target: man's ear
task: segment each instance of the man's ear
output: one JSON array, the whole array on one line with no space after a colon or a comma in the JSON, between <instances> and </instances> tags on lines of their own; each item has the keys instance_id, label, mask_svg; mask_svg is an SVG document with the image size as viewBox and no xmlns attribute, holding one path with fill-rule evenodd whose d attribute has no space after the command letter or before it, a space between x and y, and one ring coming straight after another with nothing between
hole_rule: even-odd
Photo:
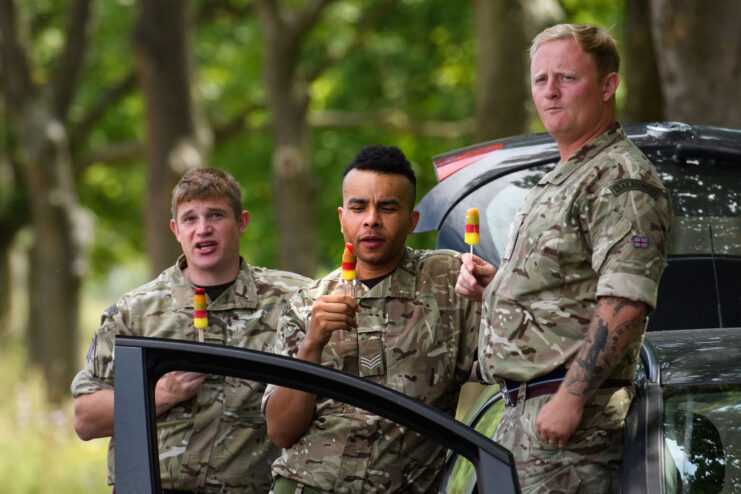
<instances>
[{"instance_id":1,"label":"man's ear","mask_svg":"<svg viewBox=\"0 0 741 494\"><path fill-rule=\"evenodd\" d=\"M243 210L240 215L238 219L238 223L239 233L242 234L246 229L249 223L250 218L250 214L247 210Z\"/></svg>"},{"instance_id":2,"label":"man's ear","mask_svg":"<svg viewBox=\"0 0 741 494\"><path fill-rule=\"evenodd\" d=\"M619 76L615 71L606 75L602 83L602 98L603 102L608 102L614 97L620 82Z\"/></svg>"},{"instance_id":3,"label":"man's ear","mask_svg":"<svg viewBox=\"0 0 741 494\"><path fill-rule=\"evenodd\" d=\"M344 233L342 227L343 208L341 207L339 207L337 208L340 226L340 229L341 233Z\"/></svg>"},{"instance_id":4,"label":"man's ear","mask_svg":"<svg viewBox=\"0 0 741 494\"><path fill-rule=\"evenodd\" d=\"M176 238L179 243L180 241L179 231L178 229L176 221L172 218L170 221L170 228Z\"/></svg>"},{"instance_id":5,"label":"man's ear","mask_svg":"<svg viewBox=\"0 0 741 494\"><path fill-rule=\"evenodd\" d=\"M414 233L414 231L417 225L420 218L420 214L418 210L413 210L410 214L410 227L408 233L410 234Z\"/></svg>"}]
</instances>

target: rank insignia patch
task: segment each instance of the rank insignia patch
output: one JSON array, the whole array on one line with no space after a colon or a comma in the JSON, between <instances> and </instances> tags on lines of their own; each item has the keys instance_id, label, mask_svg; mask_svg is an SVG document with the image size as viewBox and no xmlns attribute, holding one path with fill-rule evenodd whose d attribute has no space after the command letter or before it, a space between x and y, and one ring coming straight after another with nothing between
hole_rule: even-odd
<instances>
[{"instance_id":1,"label":"rank insignia patch","mask_svg":"<svg viewBox=\"0 0 741 494\"><path fill-rule=\"evenodd\" d=\"M635 236L632 239L634 247L639 248L647 248L649 244L649 237Z\"/></svg>"}]
</instances>

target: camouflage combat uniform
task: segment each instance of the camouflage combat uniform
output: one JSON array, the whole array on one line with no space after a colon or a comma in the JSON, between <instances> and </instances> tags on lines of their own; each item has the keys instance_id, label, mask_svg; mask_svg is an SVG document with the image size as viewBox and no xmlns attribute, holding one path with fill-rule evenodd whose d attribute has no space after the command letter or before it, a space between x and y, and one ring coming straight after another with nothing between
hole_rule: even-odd
<instances>
[{"instance_id":1,"label":"camouflage combat uniform","mask_svg":"<svg viewBox=\"0 0 741 494\"><path fill-rule=\"evenodd\" d=\"M545 176L530 192L515 217L497 274L485 291L479 349L482 374L488 382L499 382L502 377L523 383L562 366L568 367L581 348L596 306L596 298L603 296L621 297L655 307L659 280L666 263L667 237L672 220L669 198L650 162L626 137L620 126L612 129L593 140ZM517 460L523 491L547 492L551 485L569 486L567 491L574 492L580 481L590 492L610 492L609 484L589 484L595 464L609 464L613 472L620 460L622 429L633 391L632 387L599 390L586 405L581 425L564 449L541 441L534 426L537 414L551 396L520 400L516 408L507 407L495 438L511 450ZM608 378L617 380L633 380L642 337L635 340Z\"/></svg>"},{"instance_id":2,"label":"camouflage combat uniform","mask_svg":"<svg viewBox=\"0 0 741 494\"><path fill-rule=\"evenodd\" d=\"M370 289L360 283L356 295L362 309L357 315L358 331L335 331L323 352L321 364L360 376L418 399L451 415L455 412L461 385L465 383L472 369L480 314L479 305L455 294L454 287L461 263L460 255L451 251L419 251L408 248L401 262L392 274ZM353 493L426 492L438 484L445 450L439 445L368 412L320 396L317 401L313 420L301 438L273 464L273 474L296 480L323 492ZM309 325L313 302L319 295L337 293L340 269L300 290L291 300L280 320L275 352L295 358ZM276 387L268 385L262 407Z\"/></svg>"},{"instance_id":3,"label":"camouflage combat uniform","mask_svg":"<svg viewBox=\"0 0 741 494\"><path fill-rule=\"evenodd\" d=\"M228 377L209 375L192 399L177 405L158 417L157 421L162 487L210 493L221 492L266 493L271 485L270 465L280 452L267 438L265 421L259 408L265 384ZM176 265L163 272L154 280L126 294L103 314L100 329L95 333L84 369L78 373L72 384L74 397L104 389L114 389L114 371L113 347L116 335L146 336L193 341L197 339L193 322L194 287L184 276L185 258L181 257ZM208 325L204 331L204 342L272 352L278 318L288 297L298 288L311 280L292 273L250 266L241 259L241 268L236 281L215 300L208 300ZM114 483L113 438L110 443L108 459L110 484Z\"/></svg>"}]
</instances>

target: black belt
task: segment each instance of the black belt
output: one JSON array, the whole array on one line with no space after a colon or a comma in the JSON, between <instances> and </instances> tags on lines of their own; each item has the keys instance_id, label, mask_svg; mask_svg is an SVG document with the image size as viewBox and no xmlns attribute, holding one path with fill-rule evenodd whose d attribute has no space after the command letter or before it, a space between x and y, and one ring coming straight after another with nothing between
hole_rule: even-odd
<instances>
[{"instance_id":1,"label":"black belt","mask_svg":"<svg viewBox=\"0 0 741 494\"><path fill-rule=\"evenodd\" d=\"M566 374L567 369L561 366L546 374L535 378L526 383L525 399L533 398L544 395L553 394L557 392ZM505 379L502 388L502 396L506 406L513 407L517 405L518 393L521 383L510 379ZM631 382L627 380L606 379L599 388L613 388L629 386Z\"/></svg>"}]
</instances>

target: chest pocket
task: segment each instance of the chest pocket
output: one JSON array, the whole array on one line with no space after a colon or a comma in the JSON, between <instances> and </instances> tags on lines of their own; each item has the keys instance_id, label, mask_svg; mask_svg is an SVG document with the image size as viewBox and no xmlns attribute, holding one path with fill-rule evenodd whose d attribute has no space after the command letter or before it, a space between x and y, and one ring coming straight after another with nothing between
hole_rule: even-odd
<instances>
[{"instance_id":1,"label":"chest pocket","mask_svg":"<svg viewBox=\"0 0 741 494\"><path fill-rule=\"evenodd\" d=\"M386 373L386 366L383 348L383 339L382 337L386 320L382 310L374 308L364 308L358 315L358 364L359 376L363 378L384 376Z\"/></svg>"}]
</instances>

